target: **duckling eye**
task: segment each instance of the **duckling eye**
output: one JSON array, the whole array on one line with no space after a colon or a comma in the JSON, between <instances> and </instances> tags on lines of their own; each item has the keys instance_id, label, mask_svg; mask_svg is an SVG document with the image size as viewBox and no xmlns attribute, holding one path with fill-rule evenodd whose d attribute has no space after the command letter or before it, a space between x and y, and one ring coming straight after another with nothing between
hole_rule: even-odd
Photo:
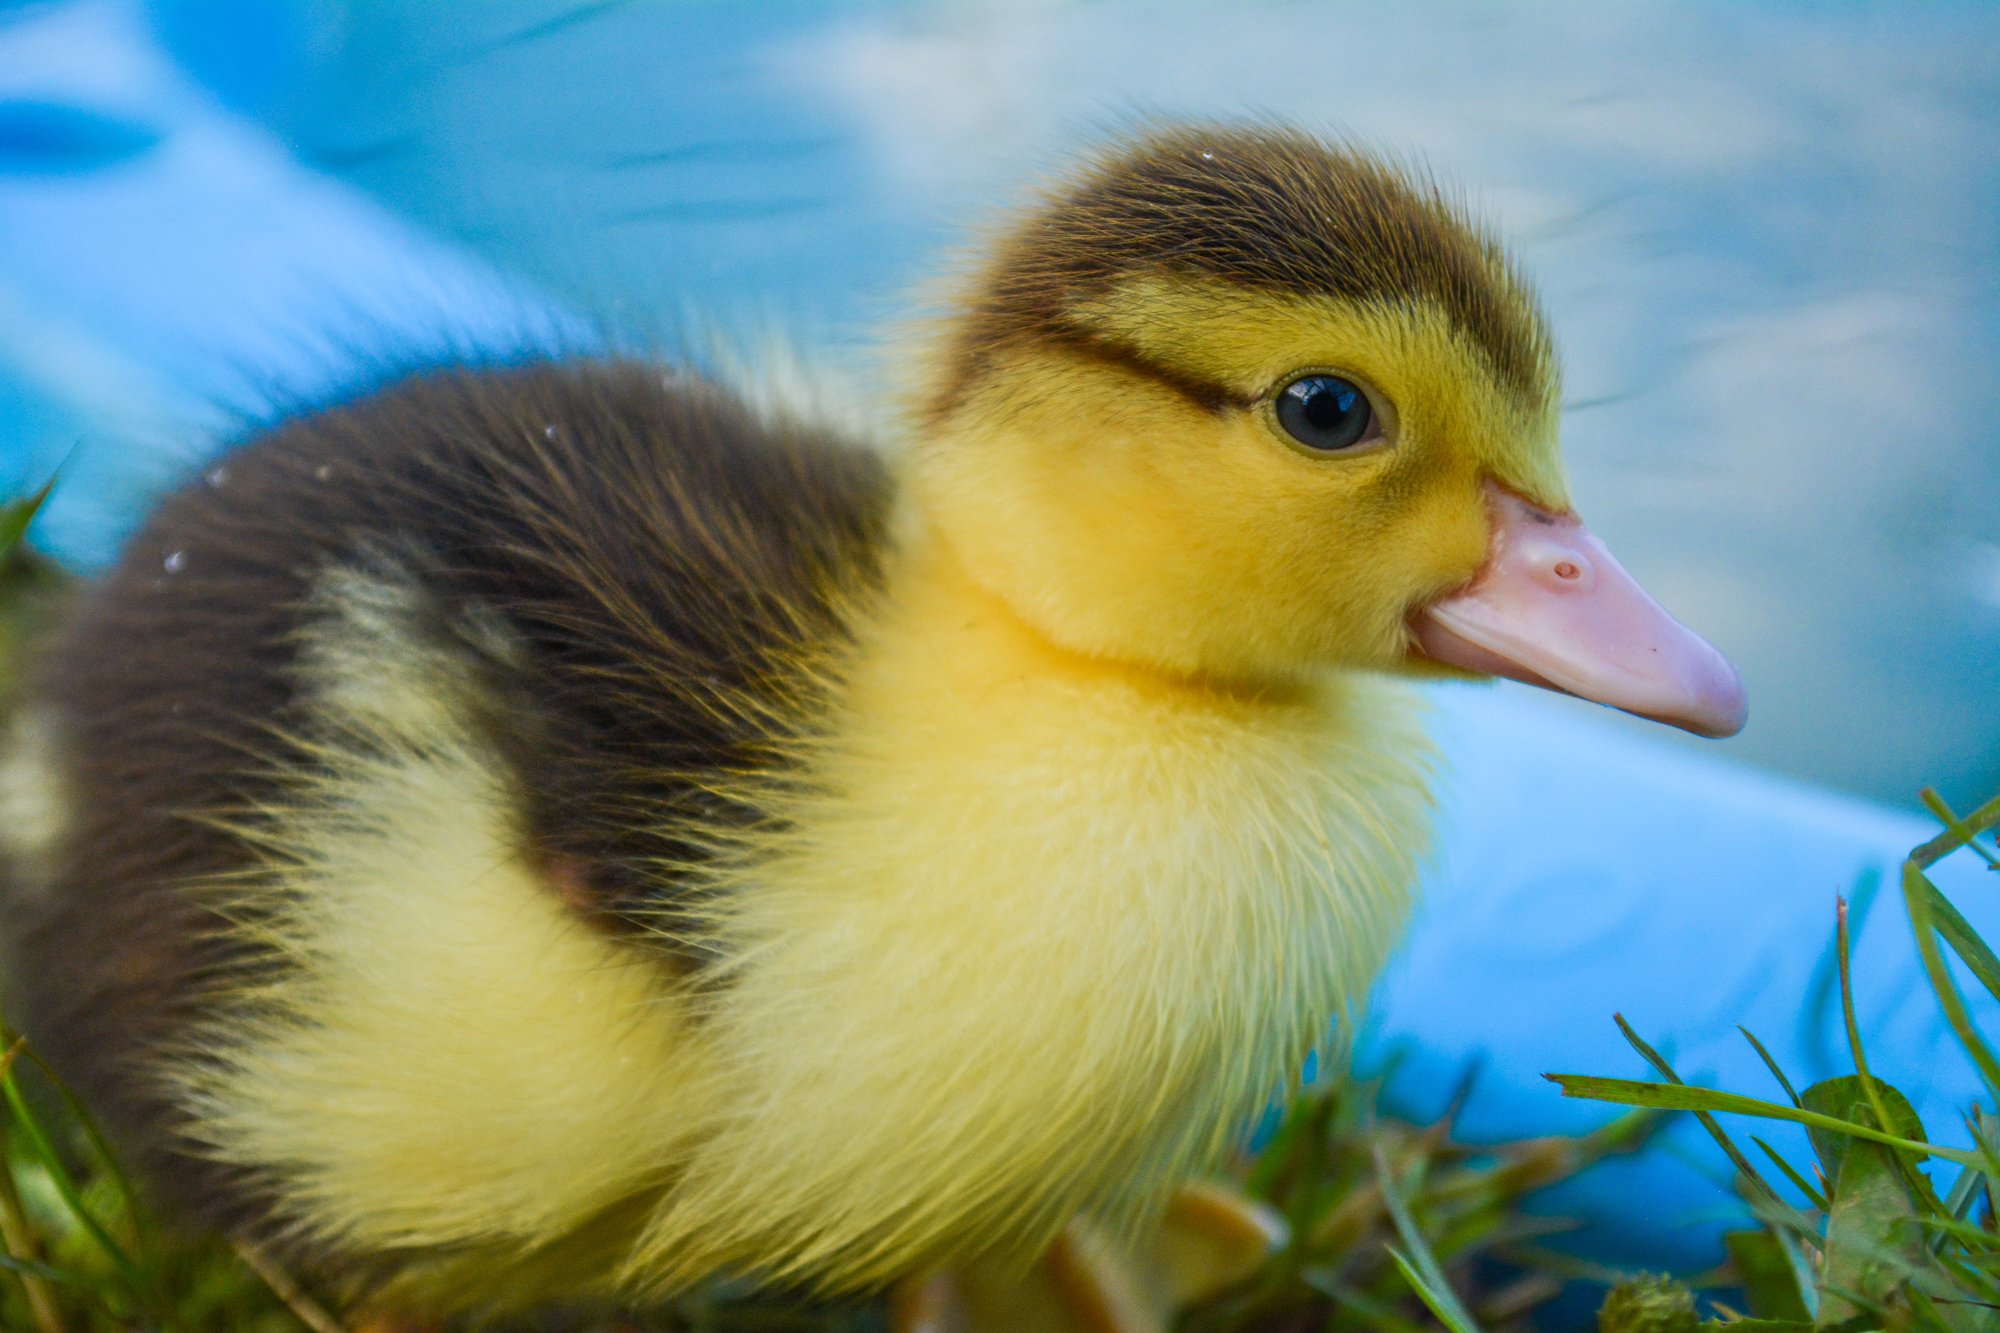
<instances>
[{"instance_id":1,"label":"duckling eye","mask_svg":"<svg viewBox=\"0 0 2000 1333\"><path fill-rule=\"evenodd\" d=\"M1347 449L1376 435L1375 414L1367 395L1350 381L1331 375L1317 374L1302 377L1285 386L1277 396L1275 407L1278 423L1296 442L1315 452L1333 452Z\"/></svg>"}]
</instances>

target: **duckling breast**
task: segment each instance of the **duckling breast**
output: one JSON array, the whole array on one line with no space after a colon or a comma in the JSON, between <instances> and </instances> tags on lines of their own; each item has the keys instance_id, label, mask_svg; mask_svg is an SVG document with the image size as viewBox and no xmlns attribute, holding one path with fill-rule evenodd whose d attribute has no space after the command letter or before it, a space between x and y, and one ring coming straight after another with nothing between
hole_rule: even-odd
<instances>
[{"instance_id":1,"label":"duckling breast","mask_svg":"<svg viewBox=\"0 0 2000 1333\"><path fill-rule=\"evenodd\" d=\"M1179 1182L1214 1166L1371 980L1396 936L1427 841L1429 752L1412 692L1387 678L1349 673L1290 687L1245 689L1175 680L1067 653L1034 633L952 567L948 553L918 542L892 560L881 613L862 630L850 675L798 788L779 802L781 830L717 902L729 981L710 1020L750 1098L732 1107L702 1158L665 1204L635 1262L684 1278L734 1253L759 1253L777 1270L865 1285L922 1263L992 1248L1032 1254L1079 1212L1123 1228L1148 1215Z\"/></svg>"}]
</instances>

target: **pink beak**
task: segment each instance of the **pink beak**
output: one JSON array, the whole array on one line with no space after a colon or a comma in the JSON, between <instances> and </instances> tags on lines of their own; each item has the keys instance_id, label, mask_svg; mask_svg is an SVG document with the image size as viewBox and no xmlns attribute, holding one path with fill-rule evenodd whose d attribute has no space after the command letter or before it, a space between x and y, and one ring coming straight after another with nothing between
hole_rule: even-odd
<instances>
[{"instance_id":1,"label":"pink beak","mask_svg":"<svg viewBox=\"0 0 2000 1333\"><path fill-rule=\"evenodd\" d=\"M1487 562L1469 584L1418 612L1412 627L1422 652L1433 659L1481 673L1506 677L1584 698L1709 737L1734 736L1747 720L1747 702L1737 671L1717 649L1673 619L1645 592L1573 513L1551 514L1489 480L1484 491L1491 523Z\"/></svg>"}]
</instances>

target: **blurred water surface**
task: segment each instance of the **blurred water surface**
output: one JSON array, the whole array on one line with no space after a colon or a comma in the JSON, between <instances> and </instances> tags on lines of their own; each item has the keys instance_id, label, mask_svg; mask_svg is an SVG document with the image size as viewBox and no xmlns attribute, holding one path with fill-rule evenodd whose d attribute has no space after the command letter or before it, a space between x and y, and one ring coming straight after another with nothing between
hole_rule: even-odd
<instances>
[{"instance_id":1,"label":"blurred water surface","mask_svg":"<svg viewBox=\"0 0 2000 1333\"><path fill-rule=\"evenodd\" d=\"M2000 9L1987 5L1311 3L528 3L524 0L351 0L350 4L160 0L148 17L167 49L222 108L270 130L306 166L349 185L565 305L645 339L716 321L747 336L774 329L859 380L848 350L871 341L960 231L1073 148L1136 115L1272 115L1352 135L1433 169L1499 224L1540 284L1567 364L1566 440L1580 509L1644 583L1740 662L1754 699L1752 728L1725 753L1903 804L1926 781L1965 801L2000 783L2000 468L1995 467L1996 240L2000 240ZM49 406L24 390L20 429Z\"/></svg>"}]
</instances>

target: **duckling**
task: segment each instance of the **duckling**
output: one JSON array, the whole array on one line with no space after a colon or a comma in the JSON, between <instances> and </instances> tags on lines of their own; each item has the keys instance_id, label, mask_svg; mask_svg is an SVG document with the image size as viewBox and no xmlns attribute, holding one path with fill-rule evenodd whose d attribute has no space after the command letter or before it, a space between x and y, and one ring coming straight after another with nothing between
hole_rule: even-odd
<instances>
[{"instance_id":1,"label":"duckling","mask_svg":"<svg viewBox=\"0 0 2000 1333\"><path fill-rule=\"evenodd\" d=\"M68 618L18 710L1 784L12 1014L184 1219L234 1235L359 1311L492 1312L552 1299L663 1294L723 1271L852 1291L959 1264L1029 1263L1081 1216L1107 1236L1135 1235L1217 1160L1368 984L1396 937L1427 842L1431 759L1412 678L1508 674L1714 736L1741 726L1744 696L1726 660L1652 604L1572 513L1558 451L1556 362L1532 294L1497 246L1430 185L1358 150L1279 126L1190 124L1149 129L1096 153L996 233L912 354L905 443L890 452L746 404L695 370L599 359L438 370L276 426L168 499Z\"/></svg>"}]
</instances>

